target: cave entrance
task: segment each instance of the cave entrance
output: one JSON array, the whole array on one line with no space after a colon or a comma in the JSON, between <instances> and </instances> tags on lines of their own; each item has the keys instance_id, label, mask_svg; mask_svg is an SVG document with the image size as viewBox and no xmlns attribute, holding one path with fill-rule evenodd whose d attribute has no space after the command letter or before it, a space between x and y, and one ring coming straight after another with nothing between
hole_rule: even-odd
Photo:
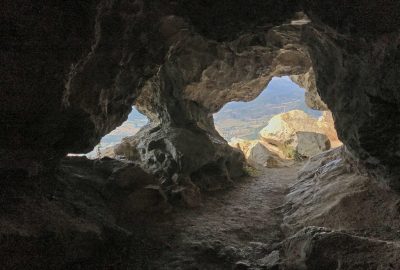
<instances>
[{"instance_id":1,"label":"cave entrance","mask_svg":"<svg viewBox=\"0 0 400 270\"><path fill-rule=\"evenodd\" d=\"M114 157L114 146L120 143L123 138L132 136L136 134L139 130L149 122L148 118L137 110L133 105L132 110L128 116L128 119L119 126L109 133L102 137L100 141L91 151L87 153L77 154L69 154L69 156L85 156L90 159L95 159L100 158L106 156Z\"/></svg>"},{"instance_id":2,"label":"cave entrance","mask_svg":"<svg viewBox=\"0 0 400 270\"><path fill-rule=\"evenodd\" d=\"M220 135L228 141L230 145L241 150L251 165L268 167L283 163L289 160L303 160L322 152L341 145L336 132L330 111L313 110L306 105L305 98L305 91L288 76L273 78L268 85L254 100L247 102L231 102L225 105L218 113L214 114L215 126Z\"/></svg>"}]
</instances>

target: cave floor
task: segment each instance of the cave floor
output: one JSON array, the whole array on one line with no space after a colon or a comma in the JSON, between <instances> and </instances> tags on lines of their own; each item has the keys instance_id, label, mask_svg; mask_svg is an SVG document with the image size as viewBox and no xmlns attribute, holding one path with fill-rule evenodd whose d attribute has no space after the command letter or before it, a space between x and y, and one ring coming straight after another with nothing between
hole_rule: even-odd
<instances>
[{"instance_id":1,"label":"cave floor","mask_svg":"<svg viewBox=\"0 0 400 270\"><path fill-rule=\"evenodd\" d=\"M168 219L151 226L146 226L146 231L151 239L163 239L158 244L159 250L146 258L142 263L144 268L157 269L248 269L247 264L257 265L261 267L252 269L262 269L273 260L273 251L279 248L279 244L284 237L281 230L282 218L280 208L283 204L289 186L296 181L297 172L303 164L298 164L287 168L265 168L255 177L247 177L237 182L233 188L204 195L203 200L203 205L194 209L176 209ZM149 254L143 250L139 253Z\"/></svg>"}]
</instances>

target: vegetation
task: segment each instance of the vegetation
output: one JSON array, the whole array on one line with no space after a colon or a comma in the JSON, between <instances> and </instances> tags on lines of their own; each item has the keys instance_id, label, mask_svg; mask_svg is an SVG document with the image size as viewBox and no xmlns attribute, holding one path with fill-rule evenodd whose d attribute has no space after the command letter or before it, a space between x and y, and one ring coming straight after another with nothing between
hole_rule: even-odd
<instances>
[{"instance_id":1,"label":"vegetation","mask_svg":"<svg viewBox=\"0 0 400 270\"><path fill-rule=\"evenodd\" d=\"M256 168L251 166L252 165L246 164L243 169L245 174L246 175L252 177L257 177L261 175L262 173L261 171Z\"/></svg>"}]
</instances>

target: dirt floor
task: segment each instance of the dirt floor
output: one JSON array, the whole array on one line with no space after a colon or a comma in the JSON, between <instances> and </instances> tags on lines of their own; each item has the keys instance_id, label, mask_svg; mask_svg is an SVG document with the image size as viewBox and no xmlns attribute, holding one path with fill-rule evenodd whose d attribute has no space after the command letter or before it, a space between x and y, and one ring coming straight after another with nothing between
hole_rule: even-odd
<instances>
[{"instance_id":1,"label":"dirt floor","mask_svg":"<svg viewBox=\"0 0 400 270\"><path fill-rule=\"evenodd\" d=\"M176 209L165 221L159 221L157 225L149 225L142 228L143 232L136 237L141 238L142 245L136 253L140 259L135 267L141 269L269 269L268 265L276 261L274 250L279 249L279 243L284 238L281 229L282 217L280 209L284 202L284 198L288 191L288 187L295 182L299 170L303 164L298 164L288 168L269 168L259 172L259 176L245 178L236 183L230 190L203 195L203 205L195 209ZM148 240L143 240L144 235L148 236Z\"/></svg>"}]
</instances>

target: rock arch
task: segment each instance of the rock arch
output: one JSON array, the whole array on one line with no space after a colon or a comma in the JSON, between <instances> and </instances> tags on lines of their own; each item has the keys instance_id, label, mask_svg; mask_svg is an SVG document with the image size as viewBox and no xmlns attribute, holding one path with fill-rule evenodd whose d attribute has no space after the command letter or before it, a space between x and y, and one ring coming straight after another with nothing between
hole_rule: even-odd
<instances>
[{"instance_id":1,"label":"rock arch","mask_svg":"<svg viewBox=\"0 0 400 270\"><path fill-rule=\"evenodd\" d=\"M124 121L133 102L155 122L139 134L145 135L142 149L148 149L149 133L166 138L179 129L185 138L198 135L205 145L198 151L207 153L200 165L213 163L225 164L224 173L231 170L227 164L236 164L230 158L241 161L214 132L211 114L230 100L249 100L255 97L273 76L290 75L300 84L309 85L309 95L323 108L315 94L319 95L333 113L340 138L354 157L370 169L377 169L386 176L393 187L398 187L399 142L399 90L400 40L398 11L400 7L397 1L384 1L384 9L374 9L374 1L357 1L349 5L343 2L325 1L321 3L309 0L300 4L296 1L275 1L244 3L235 0L226 7L207 0L201 8L187 1L170 2L120 1L92 1L86 5L52 3L54 4L25 3L25 16L19 16L21 9L11 2L5 5L4 20L9 22L5 38L8 42L2 49L4 64L2 70L6 77L3 86L1 113L6 125L6 131L2 137L2 167L25 169L34 167L51 168L65 153L87 150L95 145L102 136ZM193 173L201 165L191 167L196 160L190 151L183 153L181 168L185 176ZM34 27L31 21L38 19L34 10L39 10L54 22L59 17L63 24L51 23L43 19ZM291 23L302 9L312 22L296 24ZM75 11L79 20L66 15L66 10ZM14 47L22 39L30 46ZM173 154L167 143L158 144ZM65 28L72 29L66 35ZM63 48L60 41L67 42ZM183 141L177 136L177 143ZM312 79L315 75L315 88Z\"/></svg>"}]
</instances>

